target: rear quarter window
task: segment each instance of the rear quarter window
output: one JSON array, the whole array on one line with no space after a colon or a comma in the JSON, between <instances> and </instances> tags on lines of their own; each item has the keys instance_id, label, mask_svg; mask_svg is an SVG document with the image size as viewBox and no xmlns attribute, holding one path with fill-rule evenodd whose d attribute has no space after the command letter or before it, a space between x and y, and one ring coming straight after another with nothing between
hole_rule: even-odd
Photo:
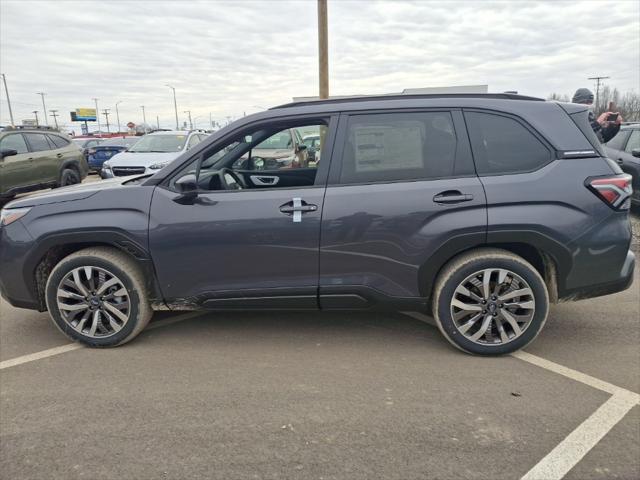
<instances>
[{"instance_id":1,"label":"rear quarter window","mask_svg":"<svg viewBox=\"0 0 640 480\"><path fill-rule=\"evenodd\" d=\"M48 137L51 143L57 148L63 148L67 146L70 142L67 140L63 138L56 135L48 135Z\"/></svg>"},{"instance_id":2,"label":"rear quarter window","mask_svg":"<svg viewBox=\"0 0 640 480\"><path fill-rule=\"evenodd\" d=\"M479 175L496 175L527 172L536 170L551 162L553 158L552 151L531 131L516 119L497 114L480 112L467 111L464 113L472 146L477 171Z\"/></svg>"}]
</instances>

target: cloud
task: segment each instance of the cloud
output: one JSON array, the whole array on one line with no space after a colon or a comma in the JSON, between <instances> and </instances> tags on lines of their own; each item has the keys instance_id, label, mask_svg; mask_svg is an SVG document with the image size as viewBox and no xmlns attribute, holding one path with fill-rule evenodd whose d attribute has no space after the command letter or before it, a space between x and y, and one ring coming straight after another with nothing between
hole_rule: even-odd
<instances>
[{"instance_id":1,"label":"cloud","mask_svg":"<svg viewBox=\"0 0 640 480\"><path fill-rule=\"evenodd\" d=\"M162 127L174 126L173 98L167 83L176 86L180 119L184 121L188 109L201 127L207 126L210 111L216 120L289 101L291 97L317 94L316 1L205 2L145 1L131 2L1 1L0 6L0 67L7 77L16 119L32 118L31 110L43 110L36 91L46 91L47 109L57 108L67 122L70 109L93 105L92 98L98 96L100 108L111 108L111 123L115 122L114 105L119 100L121 122L141 122L143 104L150 122L159 116ZM415 87L476 84L489 84L491 91L517 90L527 95L546 96L552 92L571 93L578 87L592 86L587 76L610 75L609 84L623 90L640 90L640 9L638 1L598 2L370 2L329 0L330 86L332 94L383 93ZM0 123L8 123L7 104L2 91Z\"/></svg>"}]
</instances>

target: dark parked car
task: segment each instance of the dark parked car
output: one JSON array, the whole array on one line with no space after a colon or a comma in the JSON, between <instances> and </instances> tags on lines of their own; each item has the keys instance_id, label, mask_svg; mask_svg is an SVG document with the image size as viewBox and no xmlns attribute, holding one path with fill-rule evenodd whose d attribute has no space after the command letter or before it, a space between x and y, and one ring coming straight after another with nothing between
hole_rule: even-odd
<instances>
[{"instance_id":1,"label":"dark parked car","mask_svg":"<svg viewBox=\"0 0 640 480\"><path fill-rule=\"evenodd\" d=\"M80 148L86 160L88 160L88 150L99 145L104 139L100 138L86 137L76 137L72 138L72 142Z\"/></svg>"},{"instance_id":2,"label":"dark parked car","mask_svg":"<svg viewBox=\"0 0 640 480\"><path fill-rule=\"evenodd\" d=\"M631 123L622 126L617 135L606 144L605 151L609 157L619 163L623 171L633 176L633 191L632 204L640 206L640 123Z\"/></svg>"},{"instance_id":3,"label":"dark parked car","mask_svg":"<svg viewBox=\"0 0 640 480\"><path fill-rule=\"evenodd\" d=\"M92 346L112 346L128 342L144 328L155 310L228 309L386 309L431 311L445 337L458 348L475 354L504 354L522 348L534 339L546 321L549 303L605 295L629 288L634 268L629 219L630 177L606 157L588 122L588 107L507 94L362 97L288 104L238 120L181 155L153 176L120 178L14 201L3 210L0 231L0 290L13 306L49 311L54 323L69 337ZM234 170L234 163L283 130L317 127L325 140L319 165L296 168L255 169L252 160Z\"/></svg>"},{"instance_id":4,"label":"dark parked car","mask_svg":"<svg viewBox=\"0 0 640 480\"><path fill-rule=\"evenodd\" d=\"M101 172L104 162L112 158L117 154L127 150L138 142L143 137L137 136L126 136L124 137L114 137L104 140L98 145L88 149L87 153L87 157L89 168L94 171Z\"/></svg>"}]
</instances>

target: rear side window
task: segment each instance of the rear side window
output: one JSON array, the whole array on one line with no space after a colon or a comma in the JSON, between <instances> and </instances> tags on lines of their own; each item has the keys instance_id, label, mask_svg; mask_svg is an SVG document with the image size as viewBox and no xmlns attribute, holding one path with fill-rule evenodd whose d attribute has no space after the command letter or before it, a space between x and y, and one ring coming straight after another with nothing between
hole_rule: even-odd
<instances>
[{"instance_id":1,"label":"rear side window","mask_svg":"<svg viewBox=\"0 0 640 480\"><path fill-rule=\"evenodd\" d=\"M640 149L640 130L633 130L631 133L629 140L626 146L625 151L629 153L636 149Z\"/></svg>"},{"instance_id":2,"label":"rear side window","mask_svg":"<svg viewBox=\"0 0 640 480\"><path fill-rule=\"evenodd\" d=\"M66 147L69 143L65 138L59 137L55 135L48 135L49 140L54 144L56 148L62 148Z\"/></svg>"},{"instance_id":3,"label":"rear side window","mask_svg":"<svg viewBox=\"0 0 640 480\"><path fill-rule=\"evenodd\" d=\"M2 138L0 142L0 149L5 150L16 150L18 154L27 153L28 149L22 134L9 134Z\"/></svg>"},{"instance_id":4,"label":"rear side window","mask_svg":"<svg viewBox=\"0 0 640 480\"><path fill-rule=\"evenodd\" d=\"M626 140L628 136L628 131L623 130L618 132L616 136L608 142L607 141L606 146L612 149L617 150L623 150Z\"/></svg>"},{"instance_id":5,"label":"rear side window","mask_svg":"<svg viewBox=\"0 0 640 480\"><path fill-rule=\"evenodd\" d=\"M32 151L36 152L41 151L51 150L53 147L49 143L47 139L46 135L42 134L32 133L27 133L23 135L25 135L30 146Z\"/></svg>"},{"instance_id":6,"label":"rear side window","mask_svg":"<svg viewBox=\"0 0 640 480\"><path fill-rule=\"evenodd\" d=\"M552 153L531 131L518 121L512 118L494 114L477 112L464 112L471 141L477 172L481 175L490 175L514 173L532 171L540 168L552 160Z\"/></svg>"},{"instance_id":7,"label":"rear side window","mask_svg":"<svg viewBox=\"0 0 640 480\"><path fill-rule=\"evenodd\" d=\"M450 112L422 112L418 113L403 113L355 115L349 117L347 127L340 178L340 183L356 183L382 181L394 181L451 177L456 174L455 166L457 139L453 121Z\"/></svg>"}]
</instances>

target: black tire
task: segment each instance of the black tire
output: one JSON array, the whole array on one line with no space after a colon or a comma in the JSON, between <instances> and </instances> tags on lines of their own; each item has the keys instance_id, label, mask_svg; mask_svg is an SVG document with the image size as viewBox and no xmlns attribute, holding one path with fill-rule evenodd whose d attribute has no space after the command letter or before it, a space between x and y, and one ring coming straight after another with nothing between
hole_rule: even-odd
<instances>
[{"instance_id":1,"label":"black tire","mask_svg":"<svg viewBox=\"0 0 640 480\"><path fill-rule=\"evenodd\" d=\"M81 183L81 179L80 175L76 169L70 168L64 168L61 173L59 185L61 187L73 185Z\"/></svg>"},{"instance_id":2,"label":"black tire","mask_svg":"<svg viewBox=\"0 0 640 480\"><path fill-rule=\"evenodd\" d=\"M545 324L549 309L549 298L546 286L541 276L533 266L522 258L505 250L489 248L482 248L460 255L449 262L442 270L435 283L432 308L437 325L447 340L456 347L467 353L481 355L501 355L508 354L523 348L534 340ZM482 343L472 340L459 329L454 322L452 301L457 288L476 273L491 269L501 269L510 271L527 283L532 293L528 298L534 302L533 314L528 324L516 338L515 334L512 340L496 344ZM490 329L496 327L489 321ZM500 321L504 329L506 324Z\"/></svg>"},{"instance_id":3,"label":"black tire","mask_svg":"<svg viewBox=\"0 0 640 480\"><path fill-rule=\"evenodd\" d=\"M45 293L47 307L53 322L59 330L71 339L92 347L109 347L121 345L133 339L145 328L153 314L151 307L147 298L144 277L134 260L124 253L110 247L91 247L71 254L60 261L53 269L47 281ZM129 300L129 316L123 327L112 335L98 338L86 335L72 327L64 318L58 306L57 295L61 281L76 268L87 267L102 269L116 276L121 282L126 290Z\"/></svg>"}]
</instances>

